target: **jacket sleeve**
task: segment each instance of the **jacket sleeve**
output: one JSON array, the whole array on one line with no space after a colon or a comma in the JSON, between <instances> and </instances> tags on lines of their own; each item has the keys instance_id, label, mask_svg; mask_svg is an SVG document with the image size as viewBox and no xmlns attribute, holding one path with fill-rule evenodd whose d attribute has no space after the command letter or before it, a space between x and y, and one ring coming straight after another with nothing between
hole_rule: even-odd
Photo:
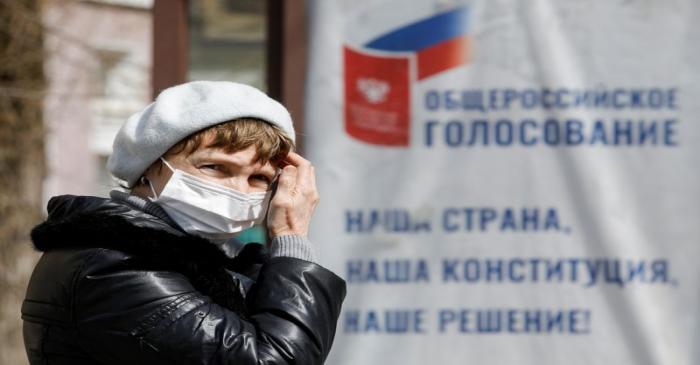
<instances>
[{"instance_id":1,"label":"jacket sleeve","mask_svg":"<svg viewBox=\"0 0 700 365\"><path fill-rule=\"evenodd\" d=\"M212 302L210 298L196 291L185 277L178 273L169 271L144 271L109 268L100 269L98 265L89 265L96 272L86 273L76 287L76 308L87 308L76 315L80 336L91 355L103 363L172 364L322 364L330 350L345 291L345 282L330 271L314 263L287 257L278 257L270 260L262 267L256 282L247 295L249 315L241 315Z\"/></svg>"}]
</instances>

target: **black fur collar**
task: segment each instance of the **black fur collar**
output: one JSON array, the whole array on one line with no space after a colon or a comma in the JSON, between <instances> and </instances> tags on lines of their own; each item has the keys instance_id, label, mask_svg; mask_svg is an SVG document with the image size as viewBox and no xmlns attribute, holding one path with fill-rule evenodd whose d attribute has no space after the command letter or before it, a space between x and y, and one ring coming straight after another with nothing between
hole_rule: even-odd
<instances>
[{"instance_id":1,"label":"black fur collar","mask_svg":"<svg viewBox=\"0 0 700 365\"><path fill-rule=\"evenodd\" d=\"M184 233L167 225L158 218L133 209L125 205L111 200L91 197L79 197L66 196L53 198L49 205L50 214L48 219L34 228L31 233L32 240L36 249L45 252L61 248L104 248L122 251L137 256L157 268L168 268L183 273L200 292L211 297L216 303L242 314L246 313L243 287L226 270L234 271L253 278L257 275L257 270L269 257L263 245L249 244L234 258L229 257L218 247L205 239Z\"/></svg>"}]
</instances>

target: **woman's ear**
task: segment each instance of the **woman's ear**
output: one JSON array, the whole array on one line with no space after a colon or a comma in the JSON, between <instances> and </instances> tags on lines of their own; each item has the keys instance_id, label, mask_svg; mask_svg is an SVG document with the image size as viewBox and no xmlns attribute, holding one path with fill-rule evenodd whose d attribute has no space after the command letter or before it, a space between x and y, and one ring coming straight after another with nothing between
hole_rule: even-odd
<instances>
[{"instance_id":1,"label":"woman's ear","mask_svg":"<svg viewBox=\"0 0 700 365\"><path fill-rule=\"evenodd\" d=\"M162 190L164 183L165 185L164 179L161 175L161 171L162 163L160 159L158 159L149 166L146 169L136 181L134 185L130 189L130 193L145 198L153 198L157 197L159 191Z\"/></svg>"},{"instance_id":2,"label":"woman's ear","mask_svg":"<svg viewBox=\"0 0 700 365\"><path fill-rule=\"evenodd\" d=\"M163 166L162 160L158 159L152 163L143 173L141 179L139 179L140 182L142 178L143 178L152 180L160 174L162 170L162 164Z\"/></svg>"}]
</instances>

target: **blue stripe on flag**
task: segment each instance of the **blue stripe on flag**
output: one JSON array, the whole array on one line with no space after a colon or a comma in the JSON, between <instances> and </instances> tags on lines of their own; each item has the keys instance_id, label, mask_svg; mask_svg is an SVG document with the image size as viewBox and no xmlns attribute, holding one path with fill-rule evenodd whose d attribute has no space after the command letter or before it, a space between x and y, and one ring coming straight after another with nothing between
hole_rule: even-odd
<instances>
[{"instance_id":1,"label":"blue stripe on flag","mask_svg":"<svg viewBox=\"0 0 700 365\"><path fill-rule=\"evenodd\" d=\"M389 51L416 51L456 37L465 34L468 28L467 19L468 11L466 7L461 7L456 9L427 18L408 25L391 32L373 40L365 45L366 48Z\"/></svg>"}]
</instances>

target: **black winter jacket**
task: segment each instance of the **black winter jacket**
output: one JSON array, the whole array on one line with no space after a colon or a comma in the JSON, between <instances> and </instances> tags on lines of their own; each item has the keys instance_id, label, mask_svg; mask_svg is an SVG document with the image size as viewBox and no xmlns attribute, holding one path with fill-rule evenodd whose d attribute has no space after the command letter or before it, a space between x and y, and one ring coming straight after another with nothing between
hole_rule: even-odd
<instances>
[{"instance_id":1,"label":"black winter jacket","mask_svg":"<svg viewBox=\"0 0 700 365\"><path fill-rule=\"evenodd\" d=\"M182 232L156 217L114 200L91 197L62 196L50 199L48 220L33 229L32 238L36 248L44 252L33 273L22 308L25 346L31 364L322 364L330 350L345 290L344 281L319 265L290 257L269 258L261 245L250 244L235 258L228 257L216 246L202 239ZM247 290L245 281L253 283Z\"/></svg>"}]
</instances>

